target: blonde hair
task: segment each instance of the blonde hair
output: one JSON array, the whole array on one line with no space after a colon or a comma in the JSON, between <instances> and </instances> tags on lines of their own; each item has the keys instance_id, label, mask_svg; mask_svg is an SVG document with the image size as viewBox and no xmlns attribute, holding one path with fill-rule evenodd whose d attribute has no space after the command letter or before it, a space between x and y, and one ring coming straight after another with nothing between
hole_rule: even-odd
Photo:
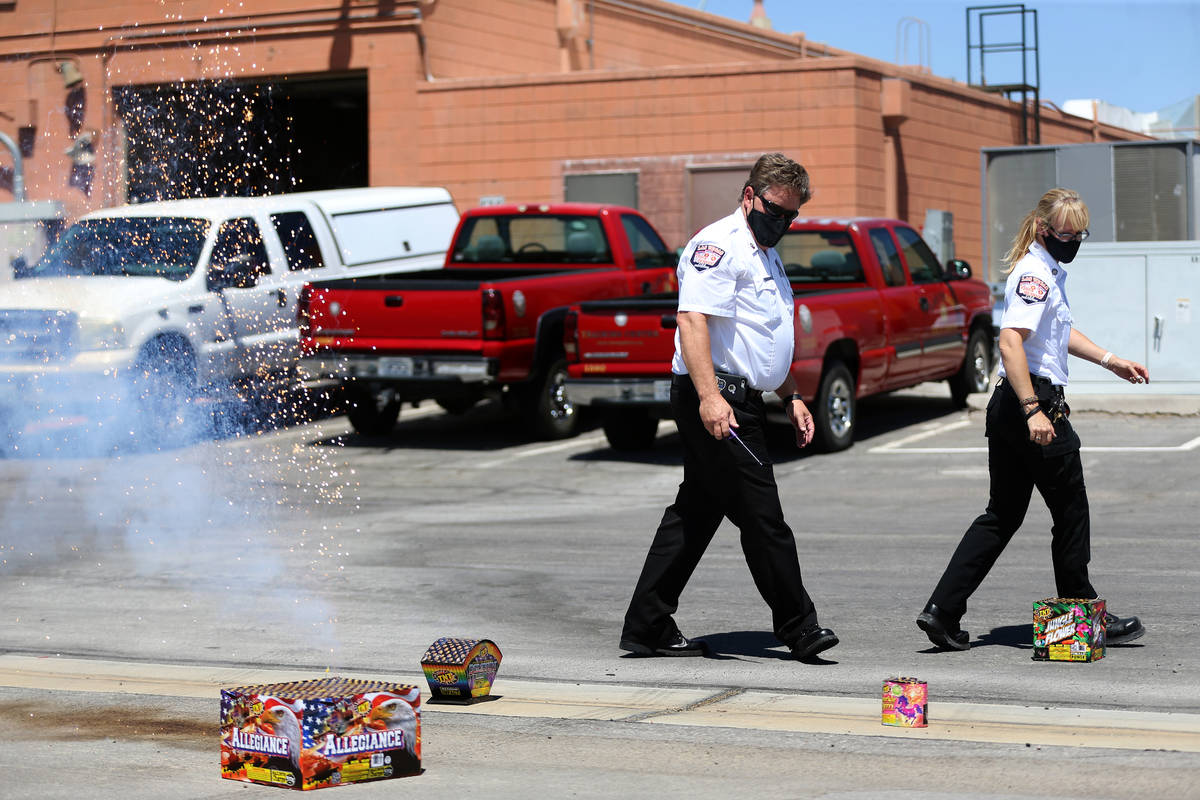
<instances>
[{"instance_id":1,"label":"blonde hair","mask_svg":"<svg viewBox=\"0 0 1200 800\"><path fill-rule=\"evenodd\" d=\"M1006 266L1002 273L1009 273L1018 261L1024 256L1036 238L1039 224L1044 223L1057 229L1068 225L1078 231L1088 227L1090 217L1088 208L1077 192L1062 188L1054 188L1044 194L1034 209L1028 213L1022 221L1011 247L1003 260Z\"/></svg>"}]
</instances>

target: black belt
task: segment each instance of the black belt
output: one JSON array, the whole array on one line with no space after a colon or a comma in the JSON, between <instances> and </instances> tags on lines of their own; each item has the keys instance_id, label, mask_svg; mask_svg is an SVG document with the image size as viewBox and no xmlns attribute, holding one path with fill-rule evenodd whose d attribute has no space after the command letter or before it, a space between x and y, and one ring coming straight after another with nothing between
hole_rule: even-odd
<instances>
[{"instance_id":1,"label":"black belt","mask_svg":"<svg viewBox=\"0 0 1200 800\"><path fill-rule=\"evenodd\" d=\"M1035 390L1039 388L1049 389L1060 396L1064 394L1064 387L1060 385L1056 385L1048 378L1030 374L1031 382ZM1002 387L1010 383L1005 377L1001 377L996 385Z\"/></svg>"},{"instance_id":2,"label":"black belt","mask_svg":"<svg viewBox=\"0 0 1200 800\"><path fill-rule=\"evenodd\" d=\"M684 385L694 389L694 385L689 374L673 374L672 378L675 383L679 385ZM747 400L757 401L761 401L764 392L747 386L746 393Z\"/></svg>"}]
</instances>

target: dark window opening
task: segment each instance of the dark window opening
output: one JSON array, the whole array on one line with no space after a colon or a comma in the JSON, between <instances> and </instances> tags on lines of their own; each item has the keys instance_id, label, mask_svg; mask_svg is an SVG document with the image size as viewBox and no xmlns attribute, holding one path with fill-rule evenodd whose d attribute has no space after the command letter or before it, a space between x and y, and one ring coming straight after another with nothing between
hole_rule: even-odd
<instances>
[{"instance_id":1,"label":"dark window opening","mask_svg":"<svg viewBox=\"0 0 1200 800\"><path fill-rule=\"evenodd\" d=\"M365 74L337 78L270 81L224 80L118 87L114 90L115 106L124 123L127 136L127 189L129 202L215 196L249 196L311 190L364 186L368 185L367 84Z\"/></svg>"}]
</instances>

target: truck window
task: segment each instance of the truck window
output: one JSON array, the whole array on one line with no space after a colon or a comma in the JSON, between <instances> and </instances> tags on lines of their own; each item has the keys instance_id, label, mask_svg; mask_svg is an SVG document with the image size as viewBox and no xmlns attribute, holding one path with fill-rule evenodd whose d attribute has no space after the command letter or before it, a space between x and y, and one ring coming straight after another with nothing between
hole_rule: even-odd
<instances>
[{"instance_id":1,"label":"truck window","mask_svg":"<svg viewBox=\"0 0 1200 800\"><path fill-rule=\"evenodd\" d=\"M824 230L805 230L801 231L789 231L776 246L776 250L782 260L785 272L793 283L862 283L864 279L861 263L850 235L846 231Z\"/></svg>"},{"instance_id":2,"label":"truck window","mask_svg":"<svg viewBox=\"0 0 1200 800\"><path fill-rule=\"evenodd\" d=\"M941 267L931 250L916 232L909 228L896 226L895 231L900 242L905 261L908 267L909 273L914 283L928 283L940 281L943 276Z\"/></svg>"},{"instance_id":3,"label":"truck window","mask_svg":"<svg viewBox=\"0 0 1200 800\"><path fill-rule=\"evenodd\" d=\"M622 224L630 244L636 268L643 269L676 266L677 256L668 250L660 238L646 220L636 215L622 214Z\"/></svg>"},{"instance_id":4,"label":"truck window","mask_svg":"<svg viewBox=\"0 0 1200 800\"><path fill-rule=\"evenodd\" d=\"M71 226L28 273L35 276L68 275L147 276L181 281L189 277L196 267L209 230L209 223L201 219L169 217L115 217L85 220Z\"/></svg>"},{"instance_id":5,"label":"truck window","mask_svg":"<svg viewBox=\"0 0 1200 800\"><path fill-rule=\"evenodd\" d=\"M870 228L869 235L884 277L887 286L901 286L905 284L905 277L898 250L891 236L886 228Z\"/></svg>"},{"instance_id":6,"label":"truck window","mask_svg":"<svg viewBox=\"0 0 1200 800\"><path fill-rule=\"evenodd\" d=\"M259 277L270 274L270 264L259 227L252 218L240 218L226 221L220 228L210 262L211 270L221 270L234 261L245 261L249 266L249 271Z\"/></svg>"},{"instance_id":7,"label":"truck window","mask_svg":"<svg viewBox=\"0 0 1200 800\"><path fill-rule=\"evenodd\" d=\"M289 270L294 271L321 268L325 266L313 227L307 215L301 211L272 214L271 219L284 251Z\"/></svg>"},{"instance_id":8,"label":"truck window","mask_svg":"<svg viewBox=\"0 0 1200 800\"><path fill-rule=\"evenodd\" d=\"M484 262L522 264L551 263L612 264L611 250L599 219L585 216L541 214L468 217L455 241L451 261L459 263Z\"/></svg>"}]
</instances>

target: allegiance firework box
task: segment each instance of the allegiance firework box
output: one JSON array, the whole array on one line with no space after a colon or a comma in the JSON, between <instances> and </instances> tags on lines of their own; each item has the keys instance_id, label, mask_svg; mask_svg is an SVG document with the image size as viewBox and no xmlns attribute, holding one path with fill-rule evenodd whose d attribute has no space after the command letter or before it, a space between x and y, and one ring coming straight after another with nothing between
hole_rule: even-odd
<instances>
[{"instance_id":1,"label":"allegiance firework box","mask_svg":"<svg viewBox=\"0 0 1200 800\"><path fill-rule=\"evenodd\" d=\"M1100 660L1104 655L1106 632L1105 614L1106 605L1103 599L1084 599L1050 598L1033 603L1033 660L1088 662Z\"/></svg>"},{"instance_id":2,"label":"allegiance firework box","mask_svg":"<svg viewBox=\"0 0 1200 800\"><path fill-rule=\"evenodd\" d=\"M221 690L221 771L224 778L304 790L418 774L420 770L420 690L415 686L388 682L332 677L318 680L251 686Z\"/></svg>"},{"instance_id":3,"label":"allegiance firework box","mask_svg":"<svg viewBox=\"0 0 1200 800\"><path fill-rule=\"evenodd\" d=\"M919 679L907 677L897 677L883 681L882 704L882 724L903 727L927 727L927 684Z\"/></svg>"},{"instance_id":4,"label":"allegiance firework box","mask_svg":"<svg viewBox=\"0 0 1200 800\"><path fill-rule=\"evenodd\" d=\"M465 639L444 637L438 639L428 648L421 661L422 667L430 689L431 699L435 700L465 702L481 699L489 694L503 655L495 643L487 639Z\"/></svg>"}]
</instances>

